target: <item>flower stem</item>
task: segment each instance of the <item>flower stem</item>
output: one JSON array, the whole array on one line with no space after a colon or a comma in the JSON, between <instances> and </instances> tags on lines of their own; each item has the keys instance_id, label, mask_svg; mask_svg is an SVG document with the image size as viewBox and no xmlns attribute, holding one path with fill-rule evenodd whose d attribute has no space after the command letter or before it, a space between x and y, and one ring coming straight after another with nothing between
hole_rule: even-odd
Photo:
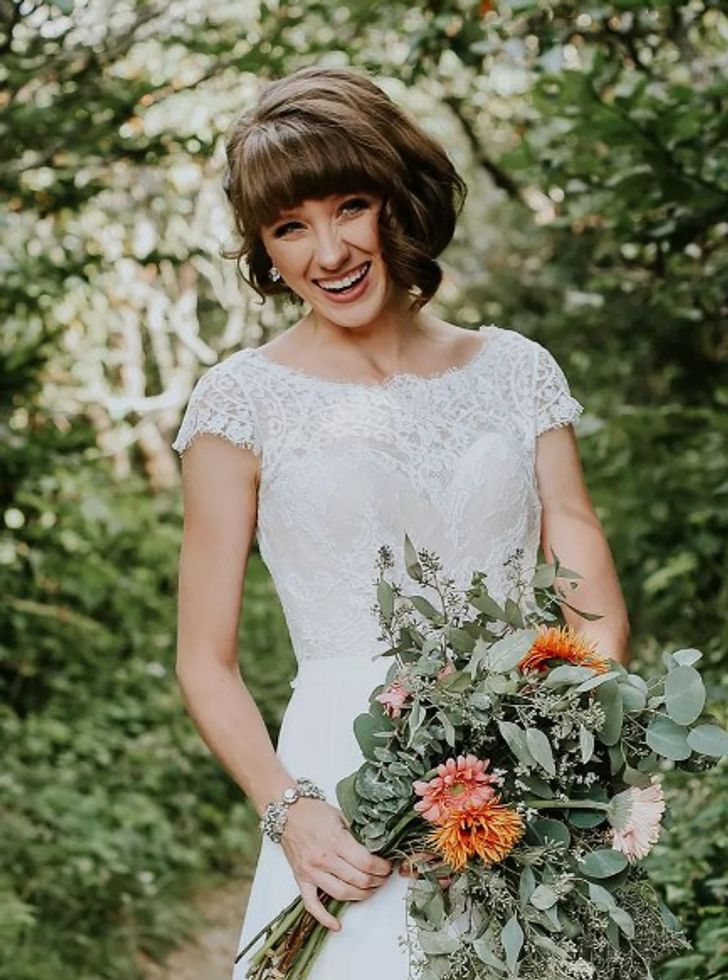
<instances>
[{"instance_id":1,"label":"flower stem","mask_svg":"<svg viewBox=\"0 0 728 980\"><path fill-rule=\"evenodd\" d=\"M609 811L609 804L603 801L581 800L526 800L526 806L532 809L542 810L559 809L575 809Z\"/></svg>"},{"instance_id":2,"label":"flower stem","mask_svg":"<svg viewBox=\"0 0 728 980\"><path fill-rule=\"evenodd\" d=\"M302 899L299 894L277 917L266 925L238 954L235 960L236 963L241 959L262 935L268 933L265 943L251 958L250 966L257 966L284 934L295 925L305 910Z\"/></svg>"},{"instance_id":3,"label":"flower stem","mask_svg":"<svg viewBox=\"0 0 728 980\"><path fill-rule=\"evenodd\" d=\"M305 980L313 966L319 950L327 937L329 930L324 924L318 923L308 938L306 945L301 949L296 962L285 980ZM348 903L344 901L335 900L327 904L327 909L335 917Z\"/></svg>"}]
</instances>

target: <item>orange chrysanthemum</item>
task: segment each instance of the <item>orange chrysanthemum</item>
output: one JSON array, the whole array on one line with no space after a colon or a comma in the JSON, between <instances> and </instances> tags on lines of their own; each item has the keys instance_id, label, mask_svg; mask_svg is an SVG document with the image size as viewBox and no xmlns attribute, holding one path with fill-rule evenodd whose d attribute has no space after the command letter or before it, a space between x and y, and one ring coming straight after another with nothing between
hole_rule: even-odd
<instances>
[{"instance_id":1,"label":"orange chrysanthemum","mask_svg":"<svg viewBox=\"0 0 728 980\"><path fill-rule=\"evenodd\" d=\"M589 667L599 673L608 671L608 664L596 651L594 646L581 637L570 627L541 627L529 651L519 663L520 671L548 669L549 661L560 660L575 665Z\"/></svg>"},{"instance_id":2,"label":"orange chrysanthemum","mask_svg":"<svg viewBox=\"0 0 728 980\"><path fill-rule=\"evenodd\" d=\"M453 814L436 826L427 838L428 842L454 870L461 870L469 859L477 855L485 864L499 863L509 854L524 832L522 817L515 811L499 802L499 798L495 797L474 811Z\"/></svg>"}]
</instances>

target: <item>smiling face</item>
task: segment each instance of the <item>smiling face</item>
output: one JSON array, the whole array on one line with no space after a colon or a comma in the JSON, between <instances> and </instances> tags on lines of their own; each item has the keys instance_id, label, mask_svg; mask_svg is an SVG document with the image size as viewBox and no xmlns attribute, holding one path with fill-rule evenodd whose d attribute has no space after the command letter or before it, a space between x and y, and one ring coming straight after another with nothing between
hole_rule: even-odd
<instances>
[{"instance_id":1,"label":"smiling face","mask_svg":"<svg viewBox=\"0 0 728 980\"><path fill-rule=\"evenodd\" d=\"M297 207L281 212L273 223L261 227L261 238L269 256L289 288L309 304L315 317L345 327L362 326L375 320L391 304L395 303L400 292L394 284L381 254L378 225L381 196L374 193L349 193L305 200Z\"/></svg>"}]
</instances>

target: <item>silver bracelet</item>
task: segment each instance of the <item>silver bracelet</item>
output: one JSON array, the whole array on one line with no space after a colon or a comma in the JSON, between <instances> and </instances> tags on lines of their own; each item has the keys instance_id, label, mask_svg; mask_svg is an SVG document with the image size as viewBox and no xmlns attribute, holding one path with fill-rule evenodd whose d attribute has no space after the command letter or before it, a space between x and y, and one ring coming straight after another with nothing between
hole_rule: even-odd
<instances>
[{"instance_id":1,"label":"silver bracelet","mask_svg":"<svg viewBox=\"0 0 728 980\"><path fill-rule=\"evenodd\" d=\"M299 798L311 798L325 800L325 793L309 779L304 777L298 777L295 787L289 787L283 793L281 801L277 802L272 802L267 805L260 822L260 827L263 833L275 843L280 843L287 820L288 810Z\"/></svg>"}]
</instances>

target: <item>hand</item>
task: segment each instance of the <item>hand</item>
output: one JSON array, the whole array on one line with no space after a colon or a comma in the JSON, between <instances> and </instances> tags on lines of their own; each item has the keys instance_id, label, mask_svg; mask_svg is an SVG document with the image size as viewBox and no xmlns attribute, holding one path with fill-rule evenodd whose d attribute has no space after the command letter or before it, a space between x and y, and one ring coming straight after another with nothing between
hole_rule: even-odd
<instances>
[{"instance_id":1,"label":"hand","mask_svg":"<svg viewBox=\"0 0 728 980\"><path fill-rule=\"evenodd\" d=\"M281 843L299 886L306 909L327 928L338 931L341 927L338 919L328 912L317 893L317 888L338 900L351 901L363 901L386 881L392 869L392 863L371 853L355 839L348 829L340 811L324 801L302 797L290 808Z\"/></svg>"},{"instance_id":2,"label":"hand","mask_svg":"<svg viewBox=\"0 0 728 980\"><path fill-rule=\"evenodd\" d=\"M420 873L415 866L415 862L422 861L440 861L439 856L434 852L425 850L423 851L414 852L406 858L402 860L399 870L400 876L417 878L420 877ZM442 889L448 888L452 881L451 876L438 876L437 881Z\"/></svg>"}]
</instances>

